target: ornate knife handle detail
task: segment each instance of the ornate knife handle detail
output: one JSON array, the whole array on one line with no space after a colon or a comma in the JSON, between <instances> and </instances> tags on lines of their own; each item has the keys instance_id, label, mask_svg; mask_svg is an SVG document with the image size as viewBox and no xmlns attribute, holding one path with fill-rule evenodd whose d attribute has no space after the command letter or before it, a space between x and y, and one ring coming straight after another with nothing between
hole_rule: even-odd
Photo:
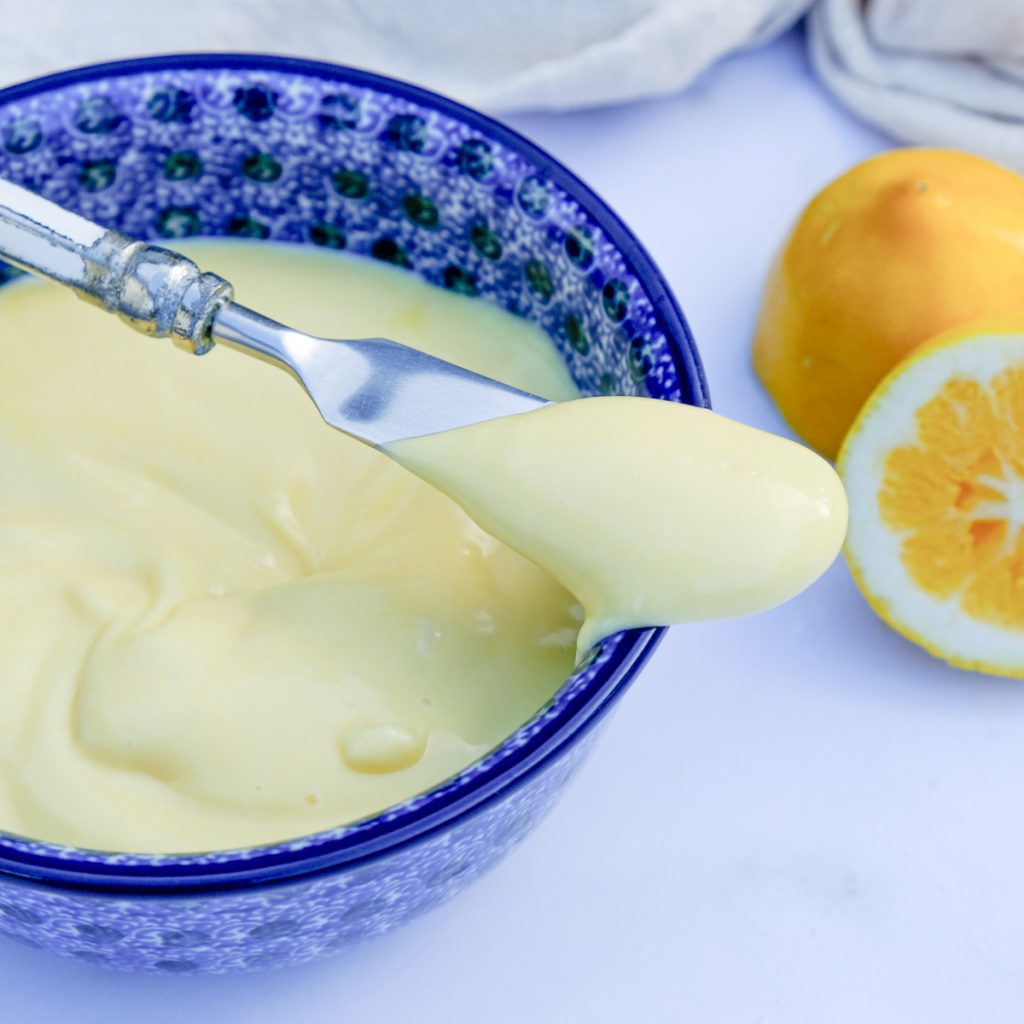
<instances>
[{"instance_id":1,"label":"ornate knife handle detail","mask_svg":"<svg viewBox=\"0 0 1024 1024\"><path fill-rule=\"evenodd\" d=\"M218 275L202 272L195 263L181 255L102 228L21 187L0 179L0 258L71 287L82 298L117 314L137 331L154 337L170 337L176 344L196 354L206 353L213 345L212 326L217 313L233 296L232 286Z\"/></svg>"}]
</instances>

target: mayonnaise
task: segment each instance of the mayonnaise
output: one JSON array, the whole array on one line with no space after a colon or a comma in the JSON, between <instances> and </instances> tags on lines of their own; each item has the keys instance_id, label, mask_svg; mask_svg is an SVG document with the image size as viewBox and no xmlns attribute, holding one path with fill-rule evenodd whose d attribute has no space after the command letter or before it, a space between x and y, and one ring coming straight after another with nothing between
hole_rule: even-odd
<instances>
[{"instance_id":1,"label":"mayonnaise","mask_svg":"<svg viewBox=\"0 0 1024 1024\"><path fill-rule=\"evenodd\" d=\"M536 566L483 532L456 505L378 452L324 425L312 403L288 375L226 348L197 359L134 332L55 286L18 281L0 292L0 829L98 849L176 851L238 847L306 833L369 815L442 781L493 747L541 708L571 671L581 613L576 599ZM500 375L518 386L564 400L577 394L546 337L526 322L471 299L435 289L396 269L297 249L211 244L196 250L201 261L235 282L241 300L294 325L332 336L386 335Z\"/></svg>"},{"instance_id":2,"label":"mayonnaise","mask_svg":"<svg viewBox=\"0 0 1024 1024\"><path fill-rule=\"evenodd\" d=\"M662 625L760 612L794 596L816 579L837 555L845 534L847 510L843 487L830 464L806 448L699 408L642 398L606 397L566 402L448 432L398 442L388 449L397 460L453 497L483 527L542 566L580 600L587 614L579 639L579 653L613 631L640 625Z\"/></svg>"},{"instance_id":3,"label":"mayonnaise","mask_svg":"<svg viewBox=\"0 0 1024 1024\"><path fill-rule=\"evenodd\" d=\"M117 850L188 851L268 842L356 820L438 783L502 740L552 696L580 653L613 629L754 612L784 600L811 582L835 558L845 526L845 500L832 468L805 449L700 410L639 398L580 400L547 338L526 322L475 300L433 289L399 270L301 249L206 245L200 260L235 283L239 300L298 328L329 337L392 337L558 401L535 412L392 445L389 457L325 426L292 379L236 352L218 350L199 360L145 338L53 287L23 282L0 290L0 404L0 674L0 828L50 840Z\"/></svg>"}]
</instances>

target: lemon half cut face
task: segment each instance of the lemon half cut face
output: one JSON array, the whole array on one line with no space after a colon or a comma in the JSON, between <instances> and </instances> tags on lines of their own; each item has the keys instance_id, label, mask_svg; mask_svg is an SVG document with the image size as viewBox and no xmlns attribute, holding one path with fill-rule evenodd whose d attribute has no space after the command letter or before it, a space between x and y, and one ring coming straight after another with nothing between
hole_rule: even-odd
<instances>
[{"instance_id":1,"label":"lemon half cut face","mask_svg":"<svg viewBox=\"0 0 1024 1024\"><path fill-rule=\"evenodd\" d=\"M846 556L859 586L875 611L899 632L950 663L999 675L1024 677L1024 317L949 332L926 346L882 381L851 428L840 453L839 470L847 489L851 511Z\"/></svg>"}]
</instances>

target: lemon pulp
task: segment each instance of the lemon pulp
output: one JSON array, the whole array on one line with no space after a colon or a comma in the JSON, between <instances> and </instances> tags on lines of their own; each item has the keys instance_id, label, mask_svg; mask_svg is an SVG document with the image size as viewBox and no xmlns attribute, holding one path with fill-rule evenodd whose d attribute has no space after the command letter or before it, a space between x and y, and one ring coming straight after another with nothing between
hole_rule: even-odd
<instances>
[{"instance_id":1,"label":"lemon pulp","mask_svg":"<svg viewBox=\"0 0 1024 1024\"><path fill-rule=\"evenodd\" d=\"M851 429L840 456L839 467L850 497L851 521L847 552L854 574L870 602L890 624L932 652L956 664L1005 675L1024 675L1024 319L954 330L930 343L882 382Z\"/></svg>"}]
</instances>

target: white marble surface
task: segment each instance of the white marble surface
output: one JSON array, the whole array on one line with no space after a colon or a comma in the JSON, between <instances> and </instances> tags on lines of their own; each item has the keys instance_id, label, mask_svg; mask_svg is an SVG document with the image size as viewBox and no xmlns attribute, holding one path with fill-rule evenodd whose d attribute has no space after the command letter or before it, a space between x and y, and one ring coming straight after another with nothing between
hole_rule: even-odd
<instances>
[{"instance_id":1,"label":"white marble surface","mask_svg":"<svg viewBox=\"0 0 1024 1024\"><path fill-rule=\"evenodd\" d=\"M384 939L327 961L283 972L237 977L155 977L112 974L8 944L0 945L0 988L3 1020L101 1022L464 1022L760 1024L905 1024L909 1022L1017 1024L1024 1018L1024 813L1024 687L947 669L886 630L859 599L844 566L788 606L751 620L675 629L623 701L592 760L545 824L498 869L452 903ZM759 426L782 429L749 368L748 347L759 288L774 247L802 204L833 175L887 144L834 105L809 75L798 39L791 35L766 50L731 59L676 98L576 115L519 117L515 123L588 179L627 219L663 267L697 333L718 410Z\"/></svg>"}]
</instances>

